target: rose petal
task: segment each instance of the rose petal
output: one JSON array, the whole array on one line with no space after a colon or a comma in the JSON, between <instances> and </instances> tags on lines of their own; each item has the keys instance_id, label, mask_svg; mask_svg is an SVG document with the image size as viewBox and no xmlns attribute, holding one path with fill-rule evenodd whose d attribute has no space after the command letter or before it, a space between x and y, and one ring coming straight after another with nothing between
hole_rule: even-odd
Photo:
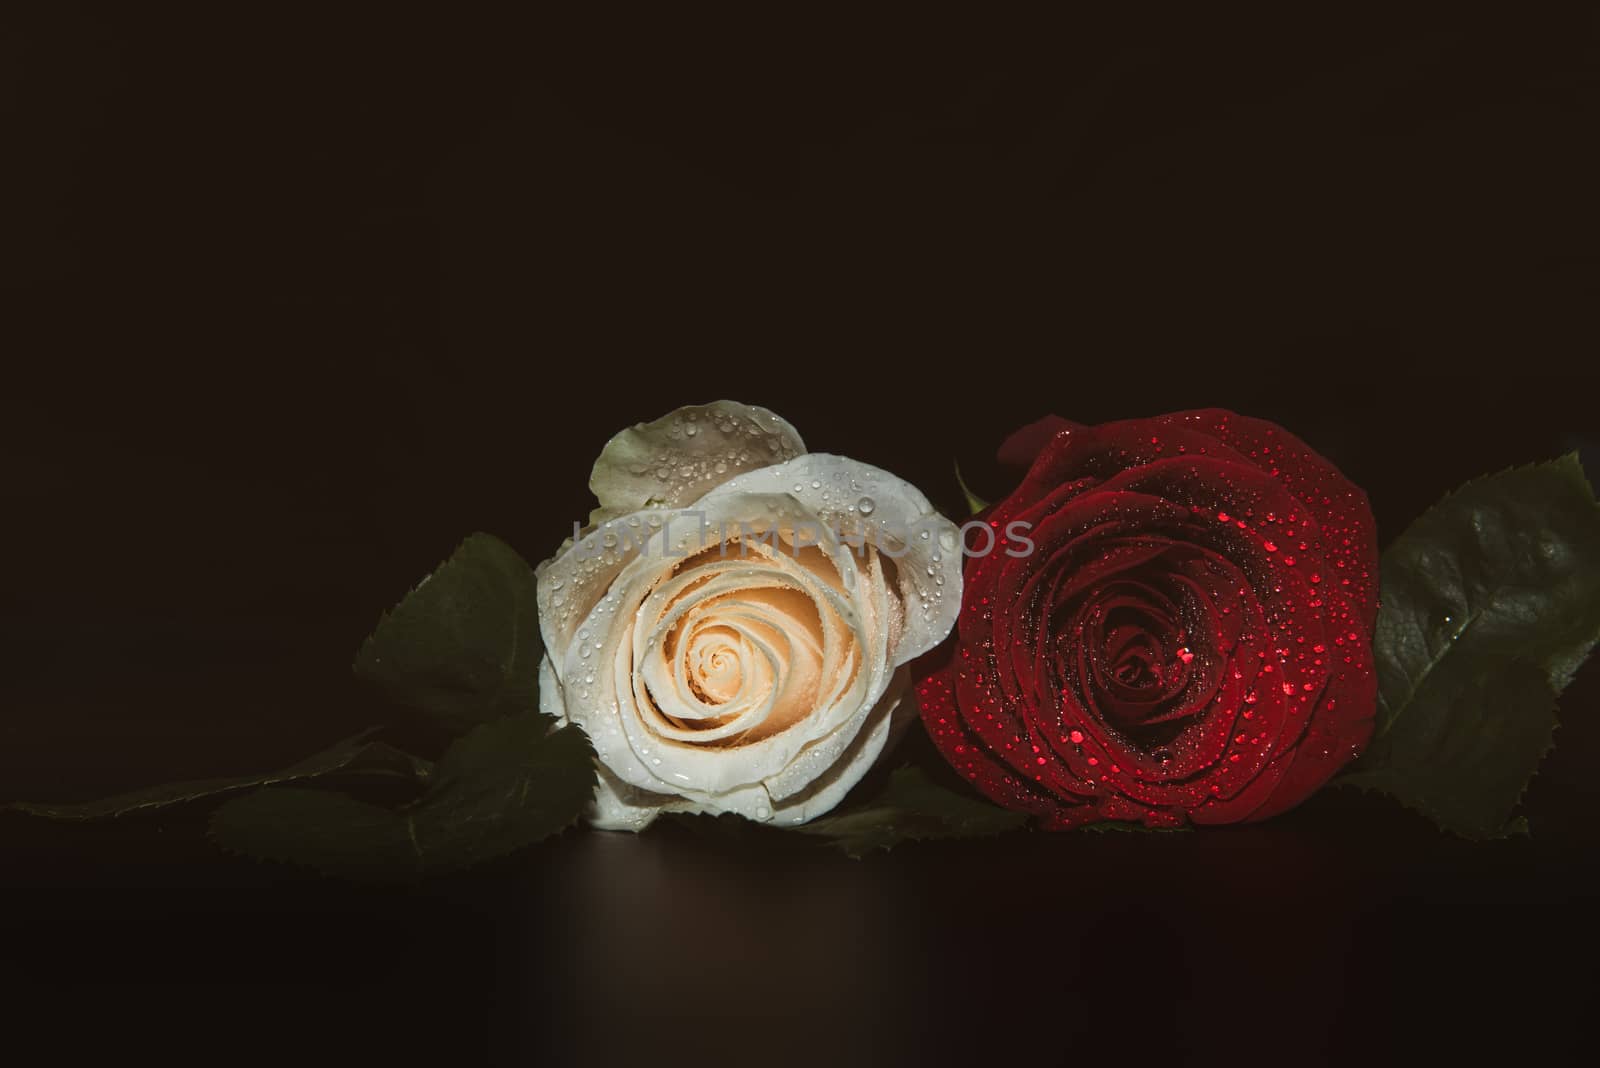
<instances>
[{"instance_id":1,"label":"rose petal","mask_svg":"<svg viewBox=\"0 0 1600 1068\"><path fill-rule=\"evenodd\" d=\"M1044 448L1060 431L1081 426L1052 413L1011 433L997 451L997 460L1002 466L1026 469Z\"/></svg>"},{"instance_id":2,"label":"rose petal","mask_svg":"<svg viewBox=\"0 0 1600 1068\"><path fill-rule=\"evenodd\" d=\"M743 475L713 490L698 506L707 508L721 495L747 491L788 494L808 513L830 529L840 530L854 547L860 538L882 550L886 566L892 566L903 612L903 629L891 644L891 663L898 667L933 647L948 635L959 613L961 597L961 550L957 525L939 514L920 491L900 478L871 465L831 454L817 453L799 457L771 468Z\"/></svg>"},{"instance_id":3,"label":"rose petal","mask_svg":"<svg viewBox=\"0 0 1600 1068\"><path fill-rule=\"evenodd\" d=\"M1003 807L1044 817L1053 817L1069 807L1067 802L1019 778L996 758L978 737L962 714L956 689L955 668L948 651L939 651L916 665L918 705L929 736L952 767L983 794Z\"/></svg>"},{"instance_id":4,"label":"rose petal","mask_svg":"<svg viewBox=\"0 0 1600 1068\"><path fill-rule=\"evenodd\" d=\"M1319 525L1325 547L1323 554L1341 580L1348 579L1350 594L1360 608L1366 632L1372 630L1377 614L1378 553L1374 521L1367 495L1331 463L1290 432L1270 422L1241 415L1222 409L1209 409L1165 415L1154 421L1210 435L1270 474L1296 499L1310 509Z\"/></svg>"},{"instance_id":5,"label":"rose petal","mask_svg":"<svg viewBox=\"0 0 1600 1068\"><path fill-rule=\"evenodd\" d=\"M773 822L785 825L798 825L832 810L865 775L889 745L916 716L916 705L903 699L910 685L910 670L904 666L893 675L888 689L856 730L840 729L806 748L794 762L764 784L778 803Z\"/></svg>"},{"instance_id":6,"label":"rose petal","mask_svg":"<svg viewBox=\"0 0 1600 1068\"><path fill-rule=\"evenodd\" d=\"M639 557L650 537L664 532L676 533L686 526L698 526L701 516L685 510L648 510L614 518L601 527L589 531L575 541L569 540L554 556L536 567L538 615L544 647L552 652L566 650L573 642L577 631L607 595L622 569ZM677 561L657 558L667 568Z\"/></svg>"},{"instance_id":7,"label":"rose petal","mask_svg":"<svg viewBox=\"0 0 1600 1068\"><path fill-rule=\"evenodd\" d=\"M539 670L539 709L542 714L550 716L558 727L567 725L568 720L566 713L563 690L550 657L547 652L541 659Z\"/></svg>"},{"instance_id":8,"label":"rose petal","mask_svg":"<svg viewBox=\"0 0 1600 1068\"><path fill-rule=\"evenodd\" d=\"M780 463L806 452L798 432L788 422L765 408L723 400L708 404L682 407L652 422L638 424L615 435L603 449L592 470L589 485L601 506L592 521L653 507L684 508L739 473Z\"/></svg>"},{"instance_id":9,"label":"rose petal","mask_svg":"<svg viewBox=\"0 0 1600 1068\"><path fill-rule=\"evenodd\" d=\"M617 778L602 764L597 769L597 784L593 800L585 813L585 820L596 829L640 832L664 811L696 814L705 811L704 807L681 797L644 791Z\"/></svg>"}]
</instances>

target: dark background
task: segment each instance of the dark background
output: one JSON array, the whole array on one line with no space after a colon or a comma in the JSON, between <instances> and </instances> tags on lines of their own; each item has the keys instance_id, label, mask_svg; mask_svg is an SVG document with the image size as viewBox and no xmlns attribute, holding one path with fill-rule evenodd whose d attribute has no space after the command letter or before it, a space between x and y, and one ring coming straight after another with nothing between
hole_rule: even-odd
<instances>
[{"instance_id":1,"label":"dark background","mask_svg":"<svg viewBox=\"0 0 1600 1068\"><path fill-rule=\"evenodd\" d=\"M395 9L88 8L8 6L0 24L5 233L0 242L0 456L7 548L0 640L0 799L83 799L156 781L261 771L389 717L349 676L348 659L380 613L474 529L495 532L538 561L588 512L588 465L612 432L681 404L731 397L779 409L810 445L890 467L954 509L953 459L990 495L1007 488L991 452L1009 429L1051 410L1085 422L1216 404L1285 423L1369 489L1385 540L1463 479L1582 446L1596 471L1600 41L1593 12L1335 19L1082 14L1064 22L781 10L687 21L608 10L591 22ZM72 1013L56 1040L178 1043L214 1024L233 1048L329 1049L333 1032L406 1052L435 1037L460 1061L608 1059L647 1050L668 1061L1084 1063L1085 1059L1343 1062L1413 1047L1435 1057L1505 1039L1525 1058L1593 1011L1600 674L1591 664L1563 699L1564 724L1526 803L1535 838L1472 846L1381 800L1329 791L1271 824L1173 836L1077 835L910 847L859 863L800 847L740 846L669 831L638 837L574 833L485 871L408 890L369 891L218 854L203 841L204 813L67 828L0 816L0 969L19 991Z\"/></svg>"}]
</instances>

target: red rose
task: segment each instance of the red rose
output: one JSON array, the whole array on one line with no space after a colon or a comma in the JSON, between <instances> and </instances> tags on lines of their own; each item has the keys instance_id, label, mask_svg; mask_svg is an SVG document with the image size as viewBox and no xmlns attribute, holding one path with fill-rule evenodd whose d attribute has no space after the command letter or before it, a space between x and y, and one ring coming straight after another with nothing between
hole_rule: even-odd
<instances>
[{"instance_id":1,"label":"red rose","mask_svg":"<svg viewBox=\"0 0 1600 1068\"><path fill-rule=\"evenodd\" d=\"M923 720L944 757L982 792L1005 807L1034 813L1051 829L1117 819L1161 827L1264 819L1301 802L1362 751L1372 731L1377 699L1370 644L1378 605L1375 524L1366 497L1329 462L1275 424L1208 409L1084 428L1053 417L1018 432L1001 450L1001 460L1033 461L1020 487L981 516L997 534L994 551L968 559L957 639L936 653L918 687Z\"/></svg>"}]
</instances>

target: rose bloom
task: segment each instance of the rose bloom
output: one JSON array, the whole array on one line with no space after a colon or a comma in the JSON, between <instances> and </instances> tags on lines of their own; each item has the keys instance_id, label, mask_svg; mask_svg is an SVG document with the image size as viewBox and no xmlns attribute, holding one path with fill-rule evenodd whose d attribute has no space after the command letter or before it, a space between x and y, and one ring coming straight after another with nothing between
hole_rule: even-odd
<instances>
[{"instance_id":1,"label":"rose bloom","mask_svg":"<svg viewBox=\"0 0 1600 1068\"><path fill-rule=\"evenodd\" d=\"M753 820L796 825L827 811L863 776L916 709L900 699L908 688L908 663L950 633L960 603L960 548L955 529L911 484L875 467L834 455L808 454L793 426L766 409L723 401L685 408L619 433L604 448L589 481L600 504L587 527L538 568L538 608L545 649L540 688L542 710L583 727L598 754L599 783L589 820L601 828L639 830L662 811L738 814Z\"/></svg>"},{"instance_id":2,"label":"rose bloom","mask_svg":"<svg viewBox=\"0 0 1600 1068\"><path fill-rule=\"evenodd\" d=\"M1020 431L1002 450L1001 460L1030 465L1019 488L982 515L997 532L1026 521L1035 551L1018 557L999 552L967 561L958 640L928 659L918 686L922 719L945 759L983 793L1007 808L1033 813L1046 828L1068 828L1107 819L1167 827L1264 819L1299 803L1361 752L1372 731L1377 699L1371 642L1377 609L1377 553L1374 522L1367 500L1333 465L1279 426L1217 409L1083 427L1053 417Z\"/></svg>"}]
</instances>

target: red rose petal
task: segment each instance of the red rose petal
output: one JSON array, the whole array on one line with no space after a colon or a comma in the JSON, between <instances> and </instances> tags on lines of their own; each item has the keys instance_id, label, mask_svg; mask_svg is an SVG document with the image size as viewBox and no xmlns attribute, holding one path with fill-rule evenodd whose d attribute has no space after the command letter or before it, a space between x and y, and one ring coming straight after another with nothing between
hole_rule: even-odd
<instances>
[{"instance_id":1,"label":"red rose petal","mask_svg":"<svg viewBox=\"0 0 1600 1068\"><path fill-rule=\"evenodd\" d=\"M1055 415L1048 415L1017 430L1004 441L997 452L997 460L1002 466L1026 469L1043 448L1062 430L1076 429L1079 425Z\"/></svg>"},{"instance_id":2,"label":"red rose petal","mask_svg":"<svg viewBox=\"0 0 1600 1068\"><path fill-rule=\"evenodd\" d=\"M1285 489L1312 512L1320 528L1325 549L1322 555L1333 564L1341 579L1349 578L1351 597L1361 609L1367 631L1375 624L1377 608L1378 557L1375 523L1366 494L1347 479L1330 461L1318 454L1292 433L1270 422L1236 414L1223 409L1209 409L1162 416L1150 422L1206 433L1243 455L1282 483Z\"/></svg>"},{"instance_id":3,"label":"red rose petal","mask_svg":"<svg viewBox=\"0 0 1600 1068\"><path fill-rule=\"evenodd\" d=\"M917 692L920 711L929 736L949 764L983 794L1003 807L1048 818L1057 815L1065 806L1047 793L1034 790L991 756L965 728L955 698L950 666L930 667L919 661L919 667L926 672L918 681Z\"/></svg>"}]
</instances>

